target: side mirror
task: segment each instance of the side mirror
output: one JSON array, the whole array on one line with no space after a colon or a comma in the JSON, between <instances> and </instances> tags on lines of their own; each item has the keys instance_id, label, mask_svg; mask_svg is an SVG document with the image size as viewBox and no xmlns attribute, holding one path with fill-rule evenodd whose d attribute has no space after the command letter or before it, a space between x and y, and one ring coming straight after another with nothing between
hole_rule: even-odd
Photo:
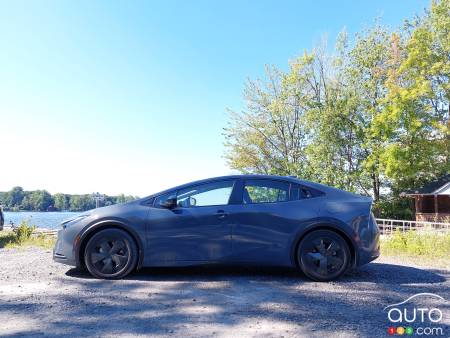
<instances>
[{"instance_id":1,"label":"side mirror","mask_svg":"<svg viewBox=\"0 0 450 338\"><path fill-rule=\"evenodd\" d=\"M170 198L160 204L162 208L172 209L176 208L177 204L177 200L174 196L174 198Z\"/></svg>"},{"instance_id":2,"label":"side mirror","mask_svg":"<svg viewBox=\"0 0 450 338\"><path fill-rule=\"evenodd\" d=\"M195 198L193 197L189 197L189 205L192 206L196 206L196 202L197 202Z\"/></svg>"}]
</instances>

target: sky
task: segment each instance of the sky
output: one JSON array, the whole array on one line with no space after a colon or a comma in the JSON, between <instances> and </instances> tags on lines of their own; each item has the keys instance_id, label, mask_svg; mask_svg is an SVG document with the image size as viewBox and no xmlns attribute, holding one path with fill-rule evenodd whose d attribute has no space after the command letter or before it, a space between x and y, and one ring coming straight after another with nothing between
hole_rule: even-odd
<instances>
[{"instance_id":1,"label":"sky","mask_svg":"<svg viewBox=\"0 0 450 338\"><path fill-rule=\"evenodd\" d=\"M289 60L311 48L326 36L331 44L344 26L350 35L372 25L377 17L386 26L397 27L429 6L429 1L410 0L344 1L248 1L196 1L0 1L0 192L18 185L26 190L45 189L52 193L62 192L75 194L98 192L112 195L121 193L143 196L192 180L235 173L225 163L222 131L228 120L227 108L240 112L245 106L242 93L246 79L263 78L265 63L286 69Z\"/></svg>"}]
</instances>

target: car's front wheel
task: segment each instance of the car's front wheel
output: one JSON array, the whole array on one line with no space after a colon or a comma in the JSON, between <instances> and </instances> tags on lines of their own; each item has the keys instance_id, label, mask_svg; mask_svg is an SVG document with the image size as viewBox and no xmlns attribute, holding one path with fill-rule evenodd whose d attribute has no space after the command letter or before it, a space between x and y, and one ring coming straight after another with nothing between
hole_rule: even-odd
<instances>
[{"instance_id":1,"label":"car's front wheel","mask_svg":"<svg viewBox=\"0 0 450 338\"><path fill-rule=\"evenodd\" d=\"M88 270L94 277L106 279L117 279L122 278L134 270L137 264L138 258L138 253L137 246L133 238L125 231L118 229L104 229L94 234L87 243L84 255L85 264Z\"/></svg>"},{"instance_id":2,"label":"car's front wheel","mask_svg":"<svg viewBox=\"0 0 450 338\"><path fill-rule=\"evenodd\" d=\"M316 281L330 281L342 275L346 270L349 264L350 258L350 251L347 243L340 235L335 232L328 230L316 230L306 235L303 239L298 247L297 254L298 263L300 268L307 277Z\"/></svg>"}]
</instances>

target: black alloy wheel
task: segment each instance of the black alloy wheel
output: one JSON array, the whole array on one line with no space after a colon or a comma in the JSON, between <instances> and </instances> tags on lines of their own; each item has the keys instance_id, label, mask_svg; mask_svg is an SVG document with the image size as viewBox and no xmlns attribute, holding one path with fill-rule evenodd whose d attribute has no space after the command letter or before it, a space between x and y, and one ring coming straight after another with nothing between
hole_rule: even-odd
<instances>
[{"instance_id":1,"label":"black alloy wheel","mask_svg":"<svg viewBox=\"0 0 450 338\"><path fill-rule=\"evenodd\" d=\"M306 276L315 281L329 281L335 279L343 274L349 265L350 257L350 251L347 243L340 235L335 232L328 230L316 230L306 235L299 245L297 253L297 257L300 268Z\"/></svg>"},{"instance_id":2,"label":"black alloy wheel","mask_svg":"<svg viewBox=\"0 0 450 338\"><path fill-rule=\"evenodd\" d=\"M86 266L88 270L94 277L106 279L117 279L122 278L135 269L138 259L138 253L137 246L133 238L125 231L118 229L104 229L94 234L87 243L84 256Z\"/></svg>"}]
</instances>

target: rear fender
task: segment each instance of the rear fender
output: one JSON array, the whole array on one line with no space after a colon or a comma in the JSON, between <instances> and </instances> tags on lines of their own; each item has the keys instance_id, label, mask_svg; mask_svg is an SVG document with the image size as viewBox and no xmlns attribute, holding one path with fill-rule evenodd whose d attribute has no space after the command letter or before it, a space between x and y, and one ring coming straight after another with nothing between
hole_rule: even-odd
<instances>
[{"instance_id":1,"label":"rear fender","mask_svg":"<svg viewBox=\"0 0 450 338\"><path fill-rule=\"evenodd\" d=\"M359 254L357 248L356 238L352 229L349 225L337 219L333 218L327 218L323 218L315 219L307 224L297 233L292 242L290 256L292 266L298 266L297 255L297 250L298 246L304 237L309 233L316 230L330 230L335 232L342 236L346 241L349 247L352 256L351 263L352 267L356 265L359 260Z\"/></svg>"}]
</instances>

